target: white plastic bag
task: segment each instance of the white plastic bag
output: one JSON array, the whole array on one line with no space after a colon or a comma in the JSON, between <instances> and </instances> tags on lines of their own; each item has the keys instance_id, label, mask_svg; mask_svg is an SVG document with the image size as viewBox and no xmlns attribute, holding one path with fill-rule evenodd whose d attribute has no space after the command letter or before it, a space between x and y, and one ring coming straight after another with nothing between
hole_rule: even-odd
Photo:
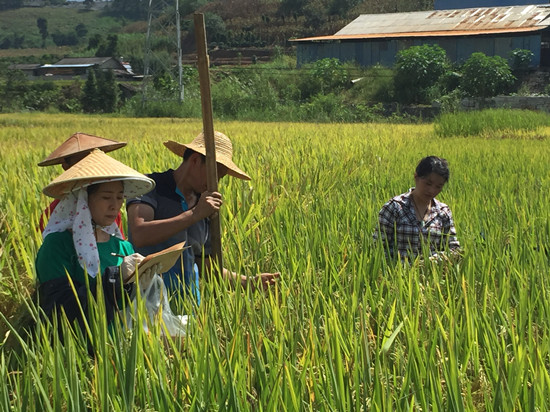
<instances>
[{"instance_id":1,"label":"white plastic bag","mask_svg":"<svg viewBox=\"0 0 550 412\"><path fill-rule=\"evenodd\" d=\"M163 280L158 274L155 274L146 287L142 287L140 291L149 319L151 326L162 320L161 330L163 334L168 334L173 337L177 336L181 337L186 335L186 331L188 320L188 315L175 315L171 310L169 303L167 290ZM137 301L135 298L132 306L134 315L137 315ZM132 324L132 315L129 312L126 319L130 328ZM150 331L146 318L143 321L143 327L146 332Z\"/></svg>"}]
</instances>

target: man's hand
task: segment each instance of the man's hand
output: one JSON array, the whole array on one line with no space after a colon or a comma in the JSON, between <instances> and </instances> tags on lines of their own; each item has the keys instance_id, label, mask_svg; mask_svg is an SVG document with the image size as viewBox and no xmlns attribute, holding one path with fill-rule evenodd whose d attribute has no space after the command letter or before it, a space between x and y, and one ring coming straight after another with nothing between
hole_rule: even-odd
<instances>
[{"instance_id":1,"label":"man's hand","mask_svg":"<svg viewBox=\"0 0 550 412\"><path fill-rule=\"evenodd\" d=\"M199 220L209 217L214 214L218 212L223 203L222 199L222 195L218 192L212 192L205 191L201 195L197 204L193 209Z\"/></svg>"},{"instance_id":2,"label":"man's hand","mask_svg":"<svg viewBox=\"0 0 550 412\"><path fill-rule=\"evenodd\" d=\"M261 273L255 276L250 278L245 276L241 276L241 286L246 287L248 283L252 290L260 289L264 291L268 290L272 285L276 285L277 281L280 276L279 272L274 273Z\"/></svg>"}]
</instances>

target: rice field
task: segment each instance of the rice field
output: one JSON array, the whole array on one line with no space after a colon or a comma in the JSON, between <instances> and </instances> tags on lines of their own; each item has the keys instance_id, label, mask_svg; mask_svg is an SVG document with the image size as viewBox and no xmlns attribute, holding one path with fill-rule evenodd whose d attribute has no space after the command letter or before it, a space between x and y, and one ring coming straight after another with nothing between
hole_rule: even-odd
<instances>
[{"instance_id":1,"label":"rice field","mask_svg":"<svg viewBox=\"0 0 550 412\"><path fill-rule=\"evenodd\" d=\"M225 200L221 217L224 263L228 268L250 276L260 271L282 272L278 286L268 293L234 290L222 282L202 282L202 305L194 311L186 338L162 338L160 328L145 333L137 322L131 330L117 328L109 334L99 312L89 331L97 356L89 358L82 336L72 335L62 346L47 322L39 321L33 337L19 341L22 318L37 315L30 293L34 282L34 257L42 240L36 228L40 213L49 202L40 190L62 170L35 166L55 147L77 130L129 143L111 155L144 173L177 167L178 159L161 144L166 139L188 142L203 128L200 120L136 119L72 115L0 114L0 306L1 310L0 411L176 411L185 410L346 411L350 410L471 411L545 411L550 409L550 146L550 128L542 126L533 131L498 136L442 137L432 125L244 123L215 121L215 127L234 140L234 161L252 177L251 183L225 177L219 186ZM381 204L412 186L414 169L419 159L432 154L449 159L451 179L438 197L452 209L464 256L459 264L407 264L385 261L383 250L371 240Z\"/></svg>"}]
</instances>

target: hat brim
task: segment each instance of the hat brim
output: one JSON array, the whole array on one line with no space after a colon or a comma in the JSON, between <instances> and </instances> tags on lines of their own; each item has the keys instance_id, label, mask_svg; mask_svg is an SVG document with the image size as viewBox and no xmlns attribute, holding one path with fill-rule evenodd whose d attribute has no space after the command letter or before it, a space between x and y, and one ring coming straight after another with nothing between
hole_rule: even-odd
<instances>
[{"instance_id":1,"label":"hat brim","mask_svg":"<svg viewBox=\"0 0 550 412\"><path fill-rule=\"evenodd\" d=\"M94 149L90 154L70 168L65 171L48 185L43 189L43 193L51 197L60 198L70 193L93 184L110 182L115 181L123 181L124 185L124 195L127 197L134 197L150 192L155 186L155 182L150 178L140 173L128 166L112 158L99 149Z\"/></svg>"},{"instance_id":2,"label":"hat brim","mask_svg":"<svg viewBox=\"0 0 550 412\"><path fill-rule=\"evenodd\" d=\"M43 193L48 196L56 198L61 198L71 193L83 188L86 188L94 184L107 183L115 181L122 181L124 188L124 195L126 198L130 198L142 195L151 191L155 185L152 179L145 177L111 176L100 176L92 178L77 178L71 179L61 182L53 182L43 189Z\"/></svg>"},{"instance_id":3,"label":"hat brim","mask_svg":"<svg viewBox=\"0 0 550 412\"><path fill-rule=\"evenodd\" d=\"M232 160L225 156L216 156L216 162L221 164L228 168L227 174L234 177L244 180L251 180L250 176L237 166ZM171 140L163 143L170 151L179 156L182 157L186 149L189 149L206 156L206 149L201 146L190 144L182 144Z\"/></svg>"}]
</instances>

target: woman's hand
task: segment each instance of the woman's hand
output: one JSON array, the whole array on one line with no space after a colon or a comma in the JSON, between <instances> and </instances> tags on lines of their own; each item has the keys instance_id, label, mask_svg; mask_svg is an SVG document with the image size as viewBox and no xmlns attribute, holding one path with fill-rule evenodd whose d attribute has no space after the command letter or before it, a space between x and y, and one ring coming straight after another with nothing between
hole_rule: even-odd
<instances>
[{"instance_id":1,"label":"woman's hand","mask_svg":"<svg viewBox=\"0 0 550 412\"><path fill-rule=\"evenodd\" d=\"M128 256L125 256L121 265L120 264L121 275L124 283L131 279L136 269L139 264L145 257L138 253L135 253Z\"/></svg>"}]
</instances>

